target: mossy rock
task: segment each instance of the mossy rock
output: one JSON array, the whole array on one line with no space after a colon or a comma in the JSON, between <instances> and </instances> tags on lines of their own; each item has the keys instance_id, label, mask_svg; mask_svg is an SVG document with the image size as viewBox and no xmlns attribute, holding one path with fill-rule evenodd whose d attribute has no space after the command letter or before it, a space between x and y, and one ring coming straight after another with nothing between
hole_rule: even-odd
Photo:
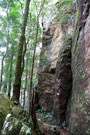
<instances>
[{"instance_id":1,"label":"mossy rock","mask_svg":"<svg viewBox=\"0 0 90 135\"><path fill-rule=\"evenodd\" d=\"M27 113L21 105L14 105L12 108L12 112L13 116L19 119L25 118L25 117Z\"/></svg>"},{"instance_id":2,"label":"mossy rock","mask_svg":"<svg viewBox=\"0 0 90 135\"><path fill-rule=\"evenodd\" d=\"M19 135L20 130L22 126L22 122L21 122L17 119L11 116L8 118L8 116L7 116L3 126L3 128L1 132L1 135Z\"/></svg>"},{"instance_id":3,"label":"mossy rock","mask_svg":"<svg viewBox=\"0 0 90 135\"><path fill-rule=\"evenodd\" d=\"M5 119L5 118L8 113L10 113L11 109L10 102L6 95L4 93L0 93L0 133Z\"/></svg>"}]
</instances>

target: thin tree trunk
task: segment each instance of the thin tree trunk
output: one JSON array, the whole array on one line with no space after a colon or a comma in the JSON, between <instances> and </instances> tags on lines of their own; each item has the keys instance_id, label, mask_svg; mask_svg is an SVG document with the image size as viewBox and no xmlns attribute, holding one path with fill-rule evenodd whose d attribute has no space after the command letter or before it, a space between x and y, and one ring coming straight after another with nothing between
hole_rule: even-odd
<instances>
[{"instance_id":1,"label":"thin tree trunk","mask_svg":"<svg viewBox=\"0 0 90 135\"><path fill-rule=\"evenodd\" d=\"M22 27L21 32L21 34L18 46L17 63L16 61L15 79L13 87L13 100L17 100L19 103L19 99L20 93L21 83L22 69L22 59L23 55L22 57L23 53L22 55L23 51L23 47L25 42L25 35L27 20L28 19L29 5L31 0L26 0L25 12L24 15Z\"/></svg>"},{"instance_id":2,"label":"thin tree trunk","mask_svg":"<svg viewBox=\"0 0 90 135\"><path fill-rule=\"evenodd\" d=\"M4 55L1 62L1 70L0 83L0 90L1 92L2 85L3 73L3 67L4 59Z\"/></svg>"},{"instance_id":3,"label":"thin tree trunk","mask_svg":"<svg viewBox=\"0 0 90 135\"><path fill-rule=\"evenodd\" d=\"M24 100L23 104L23 108L25 105L25 94L27 87L27 83L28 71L28 58L26 58L26 71L25 82L24 95L24 99L23 102Z\"/></svg>"},{"instance_id":4,"label":"thin tree trunk","mask_svg":"<svg viewBox=\"0 0 90 135\"><path fill-rule=\"evenodd\" d=\"M9 39L9 16L10 8L9 1L7 0L7 13L6 11L7 17L7 53L8 51Z\"/></svg>"},{"instance_id":5,"label":"thin tree trunk","mask_svg":"<svg viewBox=\"0 0 90 135\"><path fill-rule=\"evenodd\" d=\"M3 79L3 75L4 65L4 61L8 51L9 39L9 14L10 8L9 1L7 0L7 8L6 12L7 20L7 37L6 41L7 39L6 44L6 52L3 56L1 64L1 70L0 83L0 90L1 90Z\"/></svg>"},{"instance_id":6,"label":"thin tree trunk","mask_svg":"<svg viewBox=\"0 0 90 135\"><path fill-rule=\"evenodd\" d=\"M28 71L28 56L26 56L26 75L25 82L24 95L23 106L24 108L25 102L25 94L27 87L27 83ZM27 43L25 41L25 49L23 55L23 66L22 71L23 73L24 65L24 56L26 52L27 48L28 43L29 45L30 38L28 36ZM31 27L28 34L29 36L31 32ZM30 23L31 21L31 12L30 14Z\"/></svg>"},{"instance_id":7,"label":"thin tree trunk","mask_svg":"<svg viewBox=\"0 0 90 135\"><path fill-rule=\"evenodd\" d=\"M12 71L13 65L12 67L13 61L13 57L14 53L13 55L13 49L12 52L10 61L10 65L9 78L9 82L8 95L9 99L10 97L11 89L11 85L12 75Z\"/></svg>"},{"instance_id":8,"label":"thin tree trunk","mask_svg":"<svg viewBox=\"0 0 90 135\"><path fill-rule=\"evenodd\" d=\"M34 51L32 61L31 73L30 84L30 90L29 95L30 99L29 104L29 118L31 116L33 124L33 127L34 135L41 135L41 133L38 125L38 121L37 121L35 109L34 104L34 95L33 84L32 80L33 82L33 74L35 62L35 57L37 44L38 34L39 20L40 14L42 10L45 0L41 3L41 6L38 14L37 15L37 20L36 33L34 47ZM37 10L37 5L36 8Z\"/></svg>"},{"instance_id":9,"label":"thin tree trunk","mask_svg":"<svg viewBox=\"0 0 90 135\"><path fill-rule=\"evenodd\" d=\"M35 62L35 57L37 42L38 35L38 31L39 21L37 16L37 21L36 34L34 46L34 52L32 60L32 64L31 73L30 82L30 86L29 99L30 97L29 106L29 118L31 116L33 124L33 127L34 135L40 135L41 133L39 129L37 118L36 119L36 114L34 106L34 93L33 88L32 84L33 86L32 82L33 78L33 74Z\"/></svg>"}]
</instances>

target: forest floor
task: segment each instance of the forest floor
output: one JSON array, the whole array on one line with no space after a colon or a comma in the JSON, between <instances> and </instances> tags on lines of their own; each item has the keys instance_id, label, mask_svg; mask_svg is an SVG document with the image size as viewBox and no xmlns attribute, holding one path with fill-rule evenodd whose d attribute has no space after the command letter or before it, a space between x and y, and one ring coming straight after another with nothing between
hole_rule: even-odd
<instances>
[{"instance_id":1,"label":"forest floor","mask_svg":"<svg viewBox=\"0 0 90 135\"><path fill-rule=\"evenodd\" d=\"M54 119L52 114L46 112L40 113L41 112L37 113L37 115L39 126L43 134L44 135L70 135L69 129L65 127L64 129L59 126L57 122L58 121Z\"/></svg>"}]
</instances>

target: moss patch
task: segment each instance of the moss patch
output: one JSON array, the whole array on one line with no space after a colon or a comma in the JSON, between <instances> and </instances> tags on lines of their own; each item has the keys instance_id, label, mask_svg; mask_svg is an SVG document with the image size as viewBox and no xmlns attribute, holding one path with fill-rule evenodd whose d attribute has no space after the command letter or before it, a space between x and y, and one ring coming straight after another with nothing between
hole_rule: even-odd
<instances>
[{"instance_id":1,"label":"moss patch","mask_svg":"<svg viewBox=\"0 0 90 135\"><path fill-rule=\"evenodd\" d=\"M10 102L8 98L7 98L5 94L1 93L0 94L0 133L3 125L3 121L4 122L6 116L11 110Z\"/></svg>"}]
</instances>

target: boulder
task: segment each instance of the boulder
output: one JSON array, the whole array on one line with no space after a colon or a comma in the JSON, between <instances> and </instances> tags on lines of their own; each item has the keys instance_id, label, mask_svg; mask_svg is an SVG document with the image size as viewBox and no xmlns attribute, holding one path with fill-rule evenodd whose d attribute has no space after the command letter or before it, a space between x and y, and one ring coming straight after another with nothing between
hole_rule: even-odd
<instances>
[{"instance_id":1,"label":"boulder","mask_svg":"<svg viewBox=\"0 0 90 135\"><path fill-rule=\"evenodd\" d=\"M15 118L21 119L25 118L25 117L27 113L21 105L20 104L18 105L14 105L12 108L12 113Z\"/></svg>"},{"instance_id":2,"label":"boulder","mask_svg":"<svg viewBox=\"0 0 90 135\"><path fill-rule=\"evenodd\" d=\"M10 111L11 110L10 101L9 100L4 93L0 93L0 133L6 116Z\"/></svg>"}]
</instances>

